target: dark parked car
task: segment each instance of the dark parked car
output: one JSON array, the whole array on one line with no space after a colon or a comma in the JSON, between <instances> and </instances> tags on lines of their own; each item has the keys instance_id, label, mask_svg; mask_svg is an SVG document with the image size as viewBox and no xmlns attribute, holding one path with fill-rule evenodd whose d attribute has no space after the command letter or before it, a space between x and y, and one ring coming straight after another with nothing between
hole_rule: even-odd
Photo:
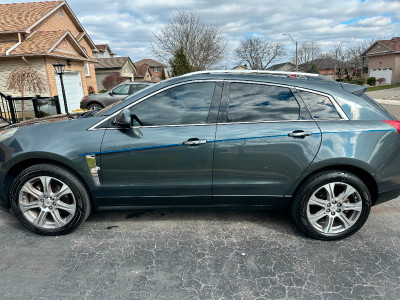
<instances>
[{"instance_id":1,"label":"dark parked car","mask_svg":"<svg viewBox=\"0 0 400 300\"><path fill-rule=\"evenodd\" d=\"M329 81L310 74L296 73L293 77L281 72L243 72L211 71L195 73L167 80L142 90L121 102L97 112L89 112L72 120L64 119L60 122L50 119L17 124L2 131L0 139L0 167L1 207L12 210L17 218L29 229L39 234L56 235L68 233L78 227L89 215L92 210L144 208L165 206L184 207L248 207L262 209L290 209L294 219L299 228L313 238L328 240L343 238L357 231L366 222L371 206L398 196L400 185L400 122L364 93L366 87Z\"/></svg>"},{"instance_id":2,"label":"dark parked car","mask_svg":"<svg viewBox=\"0 0 400 300\"><path fill-rule=\"evenodd\" d=\"M98 110L126 98L127 96L131 95L144 88L148 87L152 83L140 82L127 82L122 83L105 93L91 94L85 97L81 100L80 107L82 109L94 110Z\"/></svg>"}]
</instances>

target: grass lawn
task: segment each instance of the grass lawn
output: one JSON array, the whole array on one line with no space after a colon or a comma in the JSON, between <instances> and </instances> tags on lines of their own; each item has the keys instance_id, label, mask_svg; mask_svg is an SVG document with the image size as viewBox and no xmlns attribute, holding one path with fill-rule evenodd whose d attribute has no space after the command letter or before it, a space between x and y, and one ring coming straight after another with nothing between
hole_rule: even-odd
<instances>
[{"instance_id":1,"label":"grass lawn","mask_svg":"<svg viewBox=\"0 0 400 300\"><path fill-rule=\"evenodd\" d=\"M388 85L376 86L369 87L367 88L367 92L381 90L395 88L400 87L400 83L398 84L392 84Z\"/></svg>"}]
</instances>

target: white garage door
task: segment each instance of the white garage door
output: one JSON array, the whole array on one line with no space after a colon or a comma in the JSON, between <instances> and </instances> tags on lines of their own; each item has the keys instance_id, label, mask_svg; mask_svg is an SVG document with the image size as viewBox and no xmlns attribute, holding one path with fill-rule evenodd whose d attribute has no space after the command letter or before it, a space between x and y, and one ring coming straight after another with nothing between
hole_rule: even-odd
<instances>
[{"instance_id":1,"label":"white garage door","mask_svg":"<svg viewBox=\"0 0 400 300\"><path fill-rule=\"evenodd\" d=\"M80 102L84 96L82 87L81 76L79 72L65 72L63 76L63 80L66 96L69 113L75 109L80 109ZM65 113L64 102L59 75L55 74L58 93L60 101L61 109L62 113Z\"/></svg>"},{"instance_id":2,"label":"white garage door","mask_svg":"<svg viewBox=\"0 0 400 300\"><path fill-rule=\"evenodd\" d=\"M376 79L381 78L385 78L385 84L389 84L391 83L392 75L392 70L390 69L371 69L370 73L370 77L375 77Z\"/></svg>"}]
</instances>

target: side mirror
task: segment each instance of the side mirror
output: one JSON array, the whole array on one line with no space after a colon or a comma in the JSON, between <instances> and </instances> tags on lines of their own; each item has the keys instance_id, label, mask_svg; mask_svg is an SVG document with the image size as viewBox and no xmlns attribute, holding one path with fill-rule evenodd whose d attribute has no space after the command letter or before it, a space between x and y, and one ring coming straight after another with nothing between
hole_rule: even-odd
<instances>
[{"instance_id":1,"label":"side mirror","mask_svg":"<svg viewBox=\"0 0 400 300\"><path fill-rule=\"evenodd\" d=\"M108 95L109 94L111 97L113 95L113 91L109 91Z\"/></svg>"},{"instance_id":2,"label":"side mirror","mask_svg":"<svg viewBox=\"0 0 400 300\"><path fill-rule=\"evenodd\" d=\"M131 111L127 108L125 108L118 114L116 118L112 123L112 124L117 126L120 128L125 129L129 129L132 125L132 120L130 112Z\"/></svg>"}]
</instances>

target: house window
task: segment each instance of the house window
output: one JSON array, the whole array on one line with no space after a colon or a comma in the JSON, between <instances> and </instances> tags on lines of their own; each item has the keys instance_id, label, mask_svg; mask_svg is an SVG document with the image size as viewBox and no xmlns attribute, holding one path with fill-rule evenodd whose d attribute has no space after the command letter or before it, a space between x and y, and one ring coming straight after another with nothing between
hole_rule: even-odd
<instances>
[{"instance_id":1,"label":"house window","mask_svg":"<svg viewBox=\"0 0 400 300\"><path fill-rule=\"evenodd\" d=\"M85 74L86 76L90 76L90 70L88 62L85 62L84 65L85 70Z\"/></svg>"},{"instance_id":2,"label":"house window","mask_svg":"<svg viewBox=\"0 0 400 300\"><path fill-rule=\"evenodd\" d=\"M154 67L153 71L154 69L154 72L160 72L160 70L161 72L160 67Z\"/></svg>"},{"instance_id":3,"label":"house window","mask_svg":"<svg viewBox=\"0 0 400 300\"><path fill-rule=\"evenodd\" d=\"M60 17L64 17L64 13L62 9L59 10L59 15Z\"/></svg>"}]
</instances>

